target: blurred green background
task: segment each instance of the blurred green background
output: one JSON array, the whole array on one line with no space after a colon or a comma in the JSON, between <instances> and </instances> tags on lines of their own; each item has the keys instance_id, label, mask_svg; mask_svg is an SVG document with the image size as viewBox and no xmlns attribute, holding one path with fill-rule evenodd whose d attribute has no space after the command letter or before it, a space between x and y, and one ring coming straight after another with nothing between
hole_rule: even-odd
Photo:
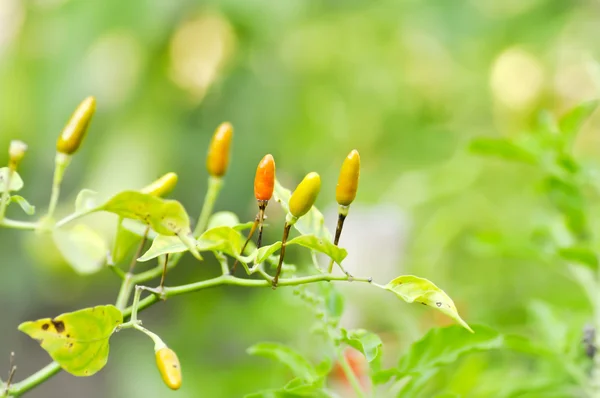
<instances>
[{"instance_id":1,"label":"blurred green background","mask_svg":"<svg viewBox=\"0 0 600 398\"><path fill-rule=\"evenodd\" d=\"M470 139L480 136L514 136L533 127L541 108L559 114L582 101L598 97L600 86L599 2L588 0L390 0L378 1L234 0L212 1L176 0L0 0L0 149L16 138L30 144L20 171L27 185L22 193L44 214L51 184L55 140L74 108L87 95L97 96L98 109L87 138L67 173L59 214L68 214L81 187L105 194L142 187L167 171L177 171L181 182L171 196L181 201L195 220L206 191L205 155L211 133L225 119L235 126L231 166L216 210L233 210L245 221L256 215L252 187L256 164L266 152L275 155L279 180L290 189L309 171L318 171L324 180L318 206L328 211L331 229L335 224L334 191L340 164L351 148L361 151L362 167L359 193L341 242L349 251L348 264L357 275L372 275L380 284L406 272L430 278L452 296L467 322L486 323L502 331L537 335L543 332L531 314L538 301L548 301L564 322L580 330L590 311L580 290L554 265L540 261L531 242L531 230L549 220L549 210L535 190L536 170L475 157L466 150ZM280 364L248 356L244 350L257 341L282 341L318 360L318 345L308 329L313 315L287 290L219 288L169 300L143 313L144 324L162 336L181 356L185 386L175 394L164 387L155 368L151 341L129 330L114 338L108 367L89 379L61 374L28 395L32 397L239 397L264 388L282 386L290 376ZM20 322L114 301L119 283L108 270L85 278L72 272L46 236L0 229L0 375L7 373L9 352L16 351L18 381L48 363L47 354L15 328ZM344 324L380 332L385 344L385 363L393 365L406 346L432 327L449 321L426 308L408 306L388 294L363 285L339 286L347 300ZM522 358L506 355L492 362L481 356L456 365L450 379L437 381L466 396L486 397L510 375L535 378L538 371ZM171 285L216 275L219 267L212 262L199 264L187 258L167 279ZM577 154L591 161L598 156L600 114L587 123L576 144ZM278 240L284 214L272 203L265 242ZM99 231L111 232L109 216L91 219ZM307 260L302 251L289 251L292 261ZM8 210L11 217L22 217L15 206Z\"/></svg>"}]
</instances>

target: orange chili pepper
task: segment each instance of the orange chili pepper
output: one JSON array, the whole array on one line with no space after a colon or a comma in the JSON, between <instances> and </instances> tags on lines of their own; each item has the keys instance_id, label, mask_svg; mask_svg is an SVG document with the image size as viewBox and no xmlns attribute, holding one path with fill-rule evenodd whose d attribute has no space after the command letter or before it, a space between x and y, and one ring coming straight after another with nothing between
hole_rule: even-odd
<instances>
[{"instance_id":1,"label":"orange chili pepper","mask_svg":"<svg viewBox=\"0 0 600 398\"><path fill-rule=\"evenodd\" d=\"M258 201L266 201L270 200L273 194L275 179L275 162L273 156L270 154L266 154L259 163L256 172L254 183L254 192L255 196Z\"/></svg>"},{"instance_id":2,"label":"orange chili pepper","mask_svg":"<svg viewBox=\"0 0 600 398\"><path fill-rule=\"evenodd\" d=\"M233 126L228 122L224 122L217 127L210 143L208 153L206 166L207 165L208 174L214 177L220 177L224 176L227 170L229 162L229 155L233 132Z\"/></svg>"}]
</instances>

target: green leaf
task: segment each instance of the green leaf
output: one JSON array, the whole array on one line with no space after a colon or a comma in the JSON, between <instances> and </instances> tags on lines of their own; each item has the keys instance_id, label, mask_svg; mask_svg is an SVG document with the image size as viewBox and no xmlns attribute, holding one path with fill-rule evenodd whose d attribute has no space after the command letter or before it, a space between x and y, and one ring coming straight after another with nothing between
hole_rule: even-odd
<instances>
[{"instance_id":1,"label":"green leaf","mask_svg":"<svg viewBox=\"0 0 600 398\"><path fill-rule=\"evenodd\" d=\"M560 257L567 261L572 262L578 263L589 267L593 269L598 269L598 258L595 252L587 247L577 246L573 246L571 247L566 247L558 249L558 253Z\"/></svg>"},{"instance_id":2,"label":"green leaf","mask_svg":"<svg viewBox=\"0 0 600 398\"><path fill-rule=\"evenodd\" d=\"M474 153L487 156L494 156L513 161L521 162L529 164L535 164L536 162L535 156L508 140L503 138L476 138L470 142L469 150Z\"/></svg>"},{"instance_id":3,"label":"green leaf","mask_svg":"<svg viewBox=\"0 0 600 398\"><path fill-rule=\"evenodd\" d=\"M24 197L18 195L15 195L11 196L11 201L17 203L21 208L27 215L34 215L35 213L35 207L28 202Z\"/></svg>"},{"instance_id":4,"label":"green leaf","mask_svg":"<svg viewBox=\"0 0 600 398\"><path fill-rule=\"evenodd\" d=\"M188 250L187 246L181 242L181 240L177 237L172 236L158 235L152 242L151 247L136 261L143 262L148 261L162 255L169 254L184 252Z\"/></svg>"},{"instance_id":5,"label":"green leaf","mask_svg":"<svg viewBox=\"0 0 600 398\"><path fill-rule=\"evenodd\" d=\"M325 225L324 215L314 206L313 206L306 215L302 217L294 224L294 228L303 235L312 235L329 240L333 239L332 238L331 234ZM291 191L285 188L276 180L273 194L276 201L279 202L285 211L289 213L289 200L291 196Z\"/></svg>"},{"instance_id":6,"label":"green leaf","mask_svg":"<svg viewBox=\"0 0 600 398\"><path fill-rule=\"evenodd\" d=\"M84 224L77 224L71 230L59 229L54 229L52 235L56 246L67 263L79 274L90 274L98 271L105 265L108 248L106 242L91 228Z\"/></svg>"},{"instance_id":7,"label":"green leaf","mask_svg":"<svg viewBox=\"0 0 600 398\"><path fill-rule=\"evenodd\" d=\"M134 191L127 191L117 194L97 209L117 214L122 217L142 221L152 227L157 233L170 236L177 235L188 235L191 231L189 217L180 203L173 200L168 200Z\"/></svg>"},{"instance_id":8,"label":"green leaf","mask_svg":"<svg viewBox=\"0 0 600 398\"><path fill-rule=\"evenodd\" d=\"M340 264L347 255L347 251L345 249L335 246L332 242L325 238L320 238L314 235L301 235L286 242L286 246L296 244L325 254L331 258L337 263Z\"/></svg>"},{"instance_id":9,"label":"green leaf","mask_svg":"<svg viewBox=\"0 0 600 398\"><path fill-rule=\"evenodd\" d=\"M95 191L87 189L82 189L78 194L76 198L75 205L75 213L81 213L94 210L99 206L98 199L98 195Z\"/></svg>"},{"instance_id":10,"label":"green leaf","mask_svg":"<svg viewBox=\"0 0 600 398\"><path fill-rule=\"evenodd\" d=\"M348 331L342 328L342 341L347 344L363 353L370 365L372 370L375 371L379 370L380 363L382 352L382 342L379 336L376 334L363 329L359 329Z\"/></svg>"},{"instance_id":11,"label":"green leaf","mask_svg":"<svg viewBox=\"0 0 600 398\"><path fill-rule=\"evenodd\" d=\"M113 213L125 218L139 220L151 226L158 234L170 236L177 235L195 257L201 259L195 245L190 226L189 217L181 203L174 200L168 200L134 191L125 191L116 195L97 209Z\"/></svg>"},{"instance_id":12,"label":"green leaf","mask_svg":"<svg viewBox=\"0 0 600 398\"><path fill-rule=\"evenodd\" d=\"M271 245L262 247L248 256L240 256L240 252L244 241L243 235L234 227L222 226L207 230L196 242L196 249L201 252L206 251L221 252L247 263L252 261L263 262L281 247L281 242L276 242ZM188 250L187 246L180 241L177 237L158 235L153 241L150 249L137 260L142 262L151 260L161 255L183 252Z\"/></svg>"},{"instance_id":13,"label":"green leaf","mask_svg":"<svg viewBox=\"0 0 600 398\"><path fill-rule=\"evenodd\" d=\"M572 109L561 118L559 122L559 127L566 140L570 143L572 142L584 123L596 109L599 103L598 99L593 101L585 102Z\"/></svg>"},{"instance_id":14,"label":"green leaf","mask_svg":"<svg viewBox=\"0 0 600 398\"><path fill-rule=\"evenodd\" d=\"M263 246L257 250L249 256L250 259L254 258L254 262L258 264L263 262L280 249L282 245L282 242L278 241L268 246Z\"/></svg>"},{"instance_id":15,"label":"green leaf","mask_svg":"<svg viewBox=\"0 0 600 398\"><path fill-rule=\"evenodd\" d=\"M123 315L117 308L111 305L107 305L84 309L70 313L63 314L53 319L48 318L23 323L17 328L39 342L42 348L48 352L52 358L66 371L76 376L91 376L103 368L108 360L109 348L109 339L116 327L123 323Z\"/></svg>"},{"instance_id":16,"label":"green leaf","mask_svg":"<svg viewBox=\"0 0 600 398\"><path fill-rule=\"evenodd\" d=\"M384 288L395 293L399 297L407 303L411 303L415 302L423 304L439 310L453 319L469 331L474 332L460 316L452 299L442 290L429 280L415 276L409 275L398 277L387 284Z\"/></svg>"},{"instance_id":17,"label":"green leaf","mask_svg":"<svg viewBox=\"0 0 600 398\"><path fill-rule=\"evenodd\" d=\"M221 252L229 255L235 258L239 258L245 262L254 257L241 257L240 254L244 239L240 232L228 226L222 226L206 230L196 242L195 246L198 251L208 251ZM188 250L187 246L180 241L177 237L159 235L154 240L150 248L138 261L147 261L162 255L183 252Z\"/></svg>"},{"instance_id":18,"label":"green leaf","mask_svg":"<svg viewBox=\"0 0 600 398\"><path fill-rule=\"evenodd\" d=\"M474 326L475 334L465 334L463 330L457 325L453 325L448 327L431 329L423 338L411 345L409 350L400 360L398 367L399 375L421 374L438 367L454 363L462 356L473 352L484 351L501 348L504 341L503 336L496 331L486 326L480 325Z\"/></svg>"},{"instance_id":19,"label":"green leaf","mask_svg":"<svg viewBox=\"0 0 600 398\"><path fill-rule=\"evenodd\" d=\"M23 181L20 176L16 171L12 171L10 181L10 185L8 191L18 191L22 189L24 185ZM0 168L0 193L7 191L7 183L10 170L8 167Z\"/></svg>"},{"instance_id":20,"label":"green leaf","mask_svg":"<svg viewBox=\"0 0 600 398\"><path fill-rule=\"evenodd\" d=\"M291 348L282 344L265 342L263 343L259 343L247 349L248 354L253 355L257 355L274 359L286 366L292 371L295 376L309 383L315 382L319 377L319 376L313 364L312 364L300 354Z\"/></svg>"}]
</instances>

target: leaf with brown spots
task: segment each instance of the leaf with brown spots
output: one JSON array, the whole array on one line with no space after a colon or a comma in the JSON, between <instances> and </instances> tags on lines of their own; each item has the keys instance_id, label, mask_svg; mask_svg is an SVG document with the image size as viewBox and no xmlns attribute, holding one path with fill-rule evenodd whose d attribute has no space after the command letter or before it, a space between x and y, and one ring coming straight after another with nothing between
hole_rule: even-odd
<instances>
[{"instance_id":1,"label":"leaf with brown spots","mask_svg":"<svg viewBox=\"0 0 600 398\"><path fill-rule=\"evenodd\" d=\"M109 339L116 327L123 323L123 316L120 310L111 305L93 307L60 315L53 319L49 318L25 322L17 328L39 342L42 348L48 352L54 361L59 363L64 370L76 376L91 376L103 368L108 360L109 348Z\"/></svg>"},{"instance_id":2,"label":"leaf with brown spots","mask_svg":"<svg viewBox=\"0 0 600 398\"><path fill-rule=\"evenodd\" d=\"M471 332L474 332L465 321L461 318L453 301L446 293L432 282L426 279L410 275L404 275L396 278L387 284L384 288L391 291L407 303L420 303L435 308L455 320L462 326Z\"/></svg>"}]
</instances>

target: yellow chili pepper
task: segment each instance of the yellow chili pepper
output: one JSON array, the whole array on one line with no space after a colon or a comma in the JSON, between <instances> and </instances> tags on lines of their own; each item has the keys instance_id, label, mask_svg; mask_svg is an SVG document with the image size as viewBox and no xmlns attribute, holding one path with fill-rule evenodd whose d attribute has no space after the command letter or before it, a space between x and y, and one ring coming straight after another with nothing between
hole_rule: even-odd
<instances>
[{"instance_id":1,"label":"yellow chili pepper","mask_svg":"<svg viewBox=\"0 0 600 398\"><path fill-rule=\"evenodd\" d=\"M158 369L165 384L172 390L177 390L181 387L182 381L182 374L179 360L174 351L167 347L163 347L156 352L155 356Z\"/></svg>"},{"instance_id":2,"label":"yellow chili pepper","mask_svg":"<svg viewBox=\"0 0 600 398\"><path fill-rule=\"evenodd\" d=\"M209 175L216 177L222 177L226 173L229 162L229 156L230 148L233 132L233 126L228 122L224 122L218 126L210 142L206 164Z\"/></svg>"},{"instance_id":3,"label":"yellow chili pepper","mask_svg":"<svg viewBox=\"0 0 600 398\"><path fill-rule=\"evenodd\" d=\"M336 201L343 206L349 206L354 200L356 196L360 173L360 157L357 150L352 150L342 164L336 189Z\"/></svg>"},{"instance_id":4,"label":"yellow chili pepper","mask_svg":"<svg viewBox=\"0 0 600 398\"><path fill-rule=\"evenodd\" d=\"M77 108L64 128L57 142L57 152L72 156L78 149L85 136L91 120L96 108L96 101L94 97L90 96L83 100Z\"/></svg>"},{"instance_id":5,"label":"yellow chili pepper","mask_svg":"<svg viewBox=\"0 0 600 398\"><path fill-rule=\"evenodd\" d=\"M154 196L161 197L166 195L173 191L178 181L178 175L172 172L169 172L147 186L141 189L140 192Z\"/></svg>"},{"instance_id":6,"label":"yellow chili pepper","mask_svg":"<svg viewBox=\"0 0 600 398\"><path fill-rule=\"evenodd\" d=\"M279 277L281 272L286 249L286 244L289 234L291 226L296 222L297 218L304 216L311 208L315 202L320 190L321 182L319 174L315 172L309 172L296 188L289 201L289 213L284 228L282 243L278 264L275 275L272 281L273 288L277 287Z\"/></svg>"},{"instance_id":7,"label":"yellow chili pepper","mask_svg":"<svg viewBox=\"0 0 600 398\"><path fill-rule=\"evenodd\" d=\"M319 174L315 172L308 173L294 191L289 201L289 212L295 217L299 218L306 214L311 208L315 202L320 190L321 182Z\"/></svg>"}]
</instances>

